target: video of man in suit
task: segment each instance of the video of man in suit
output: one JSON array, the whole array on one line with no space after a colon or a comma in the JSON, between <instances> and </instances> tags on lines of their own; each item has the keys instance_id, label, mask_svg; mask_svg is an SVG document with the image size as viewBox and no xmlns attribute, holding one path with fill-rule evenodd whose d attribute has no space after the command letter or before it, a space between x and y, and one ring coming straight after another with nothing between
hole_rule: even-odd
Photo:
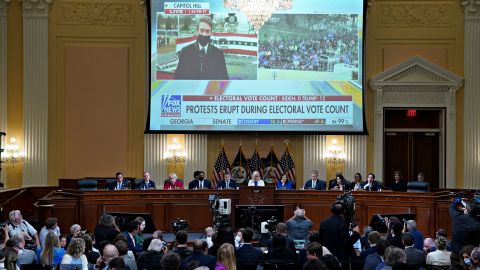
<instances>
[{"instance_id":1,"label":"video of man in suit","mask_svg":"<svg viewBox=\"0 0 480 270\"><path fill-rule=\"evenodd\" d=\"M251 28L244 16L239 16L235 13L218 13L206 15L175 15L159 13L157 15L157 37L156 80L257 80L257 44L258 40L256 32Z\"/></svg>"}]
</instances>

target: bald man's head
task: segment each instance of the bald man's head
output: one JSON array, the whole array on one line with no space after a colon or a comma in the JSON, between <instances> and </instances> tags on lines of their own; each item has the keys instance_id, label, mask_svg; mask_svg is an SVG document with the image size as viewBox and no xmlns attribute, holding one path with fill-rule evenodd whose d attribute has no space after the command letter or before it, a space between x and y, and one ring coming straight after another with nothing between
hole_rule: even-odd
<instances>
[{"instance_id":1,"label":"bald man's head","mask_svg":"<svg viewBox=\"0 0 480 270\"><path fill-rule=\"evenodd\" d=\"M208 254L208 244L203 240L195 240L193 244L193 250L196 251L205 253L206 251Z\"/></svg>"},{"instance_id":2,"label":"bald man's head","mask_svg":"<svg viewBox=\"0 0 480 270\"><path fill-rule=\"evenodd\" d=\"M117 249L114 245L110 244L108 244L104 247L103 252L103 258L104 262L108 264L108 262L114 258L119 256L119 253Z\"/></svg>"}]
</instances>

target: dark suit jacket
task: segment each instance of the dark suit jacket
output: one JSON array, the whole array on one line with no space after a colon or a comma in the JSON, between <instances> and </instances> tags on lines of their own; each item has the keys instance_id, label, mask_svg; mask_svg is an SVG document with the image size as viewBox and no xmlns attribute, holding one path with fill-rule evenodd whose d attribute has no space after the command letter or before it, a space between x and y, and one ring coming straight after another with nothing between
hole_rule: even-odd
<instances>
[{"instance_id":1,"label":"dark suit jacket","mask_svg":"<svg viewBox=\"0 0 480 270\"><path fill-rule=\"evenodd\" d=\"M261 250L254 247L250 244L244 244L236 251L236 255L238 263L242 266L252 266L262 264L264 260L264 258L263 254Z\"/></svg>"},{"instance_id":2,"label":"dark suit jacket","mask_svg":"<svg viewBox=\"0 0 480 270\"><path fill-rule=\"evenodd\" d=\"M365 259L368 255L373 254L377 252L377 248L374 246L369 248L368 248L362 251L361 250L360 256Z\"/></svg>"},{"instance_id":3,"label":"dark suit jacket","mask_svg":"<svg viewBox=\"0 0 480 270\"><path fill-rule=\"evenodd\" d=\"M148 184L145 183L145 181L142 181L138 183L137 189L155 189L155 182L151 180L150 179Z\"/></svg>"},{"instance_id":4,"label":"dark suit jacket","mask_svg":"<svg viewBox=\"0 0 480 270\"><path fill-rule=\"evenodd\" d=\"M315 190L326 190L326 182L322 180L319 179L316 181ZM312 189L312 181L310 178L304 185L304 189Z\"/></svg>"},{"instance_id":5,"label":"dark suit jacket","mask_svg":"<svg viewBox=\"0 0 480 270\"><path fill-rule=\"evenodd\" d=\"M375 180L370 188L370 186L365 189L365 187L367 183L365 183L364 188L364 190L369 191L376 191L380 190L380 187L376 181Z\"/></svg>"},{"instance_id":6,"label":"dark suit jacket","mask_svg":"<svg viewBox=\"0 0 480 270\"><path fill-rule=\"evenodd\" d=\"M183 48L179 53L179 59L177 68L175 72L175 79L194 80L227 80L229 79L223 52L211 43L208 46L208 51L206 55L202 57L199 50L199 44L196 42Z\"/></svg>"},{"instance_id":7,"label":"dark suit jacket","mask_svg":"<svg viewBox=\"0 0 480 270\"><path fill-rule=\"evenodd\" d=\"M329 190L334 189L337 185L336 179L333 179L329 181ZM351 183L349 181L345 180L344 181L344 190L350 190L351 186Z\"/></svg>"},{"instance_id":8,"label":"dark suit jacket","mask_svg":"<svg viewBox=\"0 0 480 270\"><path fill-rule=\"evenodd\" d=\"M364 263L364 270L375 270L378 265L383 262L383 261L379 254L378 253L374 253L367 256Z\"/></svg>"},{"instance_id":9,"label":"dark suit jacket","mask_svg":"<svg viewBox=\"0 0 480 270\"><path fill-rule=\"evenodd\" d=\"M236 189L237 187L237 185L235 181L234 180L230 180L227 188L226 183L226 182L227 181L223 180L219 183L218 188L221 189L219 188L223 189L230 188Z\"/></svg>"},{"instance_id":10,"label":"dark suit jacket","mask_svg":"<svg viewBox=\"0 0 480 270\"><path fill-rule=\"evenodd\" d=\"M390 187L392 191L405 192L407 191L407 185L405 181L401 180L397 183L396 184L394 180L390 185Z\"/></svg>"},{"instance_id":11,"label":"dark suit jacket","mask_svg":"<svg viewBox=\"0 0 480 270\"><path fill-rule=\"evenodd\" d=\"M125 232L121 233L126 236L127 240L128 249L132 251L135 254L143 251L142 246L138 245L134 245L134 240L130 237L129 233L125 231Z\"/></svg>"},{"instance_id":12,"label":"dark suit jacket","mask_svg":"<svg viewBox=\"0 0 480 270\"><path fill-rule=\"evenodd\" d=\"M406 261L407 267L408 265L410 269L417 269L420 267L425 267L426 260L423 251L419 250L414 247L407 247L405 248L406 258L407 256Z\"/></svg>"},{"instance_id":13,"label":"dark suit jacket","mask_svg":"<svg viewBox=\"0 0 480 270\"><path fill-rule=\"evenodd\" d=\"M333 215L325 220L321 222L319 231L320 233L320 243L329 249L332 254L338 258L341 262L345 262L354 255L353 244L360 239L360 235L356 232L353 232L352 235L349 235L349 229L347 225L339 215Z\"/></svg>"},{"instance_id":14,"label":"dark suit jacket","mask_svg":"<svg viewBox=\"0 0 480 270\"><path fill-rule=\"evenodd\" d=\"M354 190L356 184L354 181L350 183L350 189L353 190ZM366 182L361 181L363 182L360 183L360 187L362 191L363 189L363 188Z\"/></svg>"},{"instance_id":15,"label":"dark suit jacket","mask_svg":"<svg viewBox=\"0 0 480 270\"><path fill-rule=\"evenodd\" d=\"M187 188L192 189L199 188L199 180L197 180L195 179L189 183L189 187ZM208 179L204 179L203 182L203 188L206 189L211 189L211 183Z\"/></svg>"},{"instance_id":16,"label":"dark suit jacket","mask_svg":"<svg viewBox=\"0 0 480 270\"><path fill-rule=\"evenodd\" d=\"M288 235L285 237L286 243L286 247L291 250L295 255L296 253L295 245L293 239L289 236ZM265 243L269 251L273 250L274 249L273 245L273 241L270 237Z\"/></svg>"},{"instance_id":17,"label":"dark suit jacket","mask_svg":"<svg viewBox=\"0 0 480 270\"><path fill-rule=\"evenodd\" d=\"M214 270L216 262L216 257L209 255L205 255L202 253L198 251L194 251L191 255L184 260L183 260L181 265L181 269L186 269L189 263L196 261L200 263L200 266L205 266L209 268L210 270Z\"/></svg>"},{"instance_id":18,"label":"dark suit jacket","mask_svg":"<svg viewBox=\"0 0 480 270\"><path fill-rule=\"evenodd\" d=\"M107 185L107 189L110 190L116 190L117 186L117 181L113 181ZM124 179L123 178L122 184L122 188L120 189L129 189L130 187L130 182L128 180Z\"/></svg>"}]
</instances>

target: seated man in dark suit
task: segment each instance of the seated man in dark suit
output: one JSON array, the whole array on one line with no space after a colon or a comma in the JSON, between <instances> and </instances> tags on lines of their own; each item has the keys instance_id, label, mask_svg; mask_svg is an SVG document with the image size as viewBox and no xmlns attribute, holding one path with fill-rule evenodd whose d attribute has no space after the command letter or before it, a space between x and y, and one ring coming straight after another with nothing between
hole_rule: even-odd
<instances>
[{"instance_id":1,"label":"seated man in dark suit","mask_svg":"<svg viewBox=\"0 0 480 270\"><path fill-rule=\"evenodd\" d=\"M364 186L364 190L369 191L381 191L381 187L379 185L375 180L375 174L371 173L369 173L367 177L367 181L365 185Z\"/></svg>"},{"instance_id":2,"label":"seated man in dark suit","mask_svg":"<svg viewBox=\"0 0 480 270\"><path fill-rule=\"evenodd\" d=\"M196 171L194 174L194 178L196 173L198 175L198 179L195 179L189 183L189 189L211 189L211 182L207 179L204 178L204 172L202 171Z\"/></svg>"},{"instance_id":3,"label":"seated man in dark suit","mask_svg":"<svg viewBox=\"0 0 480 270\"><path fill-rule=\"evenodd\" d=\"M186 231L182 230L179 230L175 236L176 243L176 247L172 250L173 252L178 254L183 262L183 260L184 260L192 254L192 250L187 247L187 245L188 235Z\"/></svg>"},{"instance_id":4,"label":"seated man in dark suit","mask_svg":"<svg viewBox=\"0 0 480 270\"><path fill-rule=\"evenodd\" d=\"M236 189L237 187L237 185L235 181L232 181L230 173L225 173L224 176L224 180L221 181L218 186L218 189Z\"/></svg>"},{"instance_id":5,"label":"seated man in dark suit","mask_svg":"<svg viewBox=\"0 0 480 270\"><path fill-rule=\"evenodd\" d=\"M295 247L295 244L293 238L290 237L287 232L287 226L285 223L281 222L279 222L276 227L276 233L277 233L284 236L286 243L286 248L293 252L294 256L296 251ZM274 248L273 243L273 239L271 238L266 241L266 243L265 243L269 251L272 251Z\"/></svg>"},{"instance_id":6,"label":"seated man in dark suit","mask_svg":"<svg viewBox=\"0 0 480 270\"><path fill-rule=\"evenodd\" d=\"M414 247L414 238L412 234L408 232L407 232L403 234L402 239L403 243L405 247L406 259L406 264L409 270L410 269L414 269L425 268L426 266L426 259L423 252Z\"/></svg>"},{"instance_id":7,"label":"seated man in dark suit","mask_svg":"<svg viewBox=\"0 0 480 270\"><path fill-rule=\"evenodd\" d=\"M110 190L119 190L130 189L130 184L128 180L124 180L123 177L123 173L119 172L117 172L116 175L116 181L107 184L107 189Z\"/></svg>"},{"instance_id":8,"label":"seated man in dark suit","mask_svg":"<svg viewBox=\"0 0 480 270\"><path fill-rule=\"evenodd\" d=\"M205 266L209 268L210 270L214 270L216 262L216 258L214 256L208 255L208 244L203 240L195 240L193 244L193 250L192 254L185 259L182 263L180 269L187 269L187 266L192 263L196 262L201 266Z\"/></svg>"},{"instance_id":9,"label":"seated man in dark suit","mask_svg":"<svg viewBox=\"0 0 480 270\"><path fill-rule=\"evenodd\" d=\"M142 181L139 183L138 184L137 189L144 190L151 189L155 189L155 183L154 181L150 179L150 175L148 171L145 171L143 175L143 181Z\"/></svg>"},{"instance_id":10,"label":"seated man in dark suit","mask_svg":"<svg viewBox=\"0 0 480 270\"><path fill-rule=\"evenodd\" d=\"M247 227L241 230L242 234L242 246L236 250L236 255L237 261L240 266L242 270L245 269L251 269L255 270L257 266L263 264L264 258L262 251L252 246L251 242L253 237L253 230Z\"/></svg>"},{"instance_id":11,"label":"seated man in dark suit","mask_svg":"<svg viewBox=\"0 0 480 270\"><path fill-rule=\"evenodd\" d=\"M377 250L376 245L377 243L381 238L380 234L376 231L371 231L368 236L368 240L370 247L362 251L361 250L360 256L364 259L366 259L367 256L376 252Z\"/></svg>"},{"instance_id":12,"label":"seated man in dark suit","mask_svg":"<svg viewBox=\"0 0 480 270\"><path fill-rule=\"evenodd\" d=\"M384 260L382 257L384 256L386 247L387 247L387 240L381 239L377 241L376 248L376 252L367 256L364 263L364 270L375 270L377 266L383 262Z\"/></svg>"},{"instance_id":13,"label":"seated man in dark suit","mask_svg":"<svg viewBox=\"0 0 480 270\"><path fill-rule=\"evenodd\" d=\"M138 232L139 223L136 221L128 221L125 227L126 229L127 230L122 233L123 234L127 237L127 241L128 249L132 251L134 254L139 253L143 251L142 246L138 245L135 244L135 240L134 238L135 236Z\"/></svg>"},{"instance_id":14,"label":"seated man in dark suit","mask_svg":"<svg viewBox=\"0 0 480 270\"><path fill-rule=\"evenodd\" d=\"M321 190L325 190L326 188L326 182L318 179L318 172L317 170L313 170L311 173L311 179L306 182L304 186L304 189L310 189Z\"/></svg>"}]
</instances>

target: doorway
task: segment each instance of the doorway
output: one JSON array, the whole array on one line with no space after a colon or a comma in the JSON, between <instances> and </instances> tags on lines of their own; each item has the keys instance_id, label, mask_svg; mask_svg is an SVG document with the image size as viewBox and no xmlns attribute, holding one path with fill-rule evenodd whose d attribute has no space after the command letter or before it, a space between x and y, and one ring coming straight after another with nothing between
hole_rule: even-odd
<instances>
[{"instance_id":1,"label":"doorway","mask_svg":"<svg viewBox=\"0 0 480 270\"><path fill-rule=\"evenodd\" d=\"M384 139L384 183L387 188L393 180L393 171L401 171L404 181L411 181L416 180L419 172L423 172L425 176L425 181L429 182L432 188L438 188L444 184L441 182L445 175L444 150L444 109L420 108L413 109L397 108L385 108Z\"/></svg>"}]
</instances>

